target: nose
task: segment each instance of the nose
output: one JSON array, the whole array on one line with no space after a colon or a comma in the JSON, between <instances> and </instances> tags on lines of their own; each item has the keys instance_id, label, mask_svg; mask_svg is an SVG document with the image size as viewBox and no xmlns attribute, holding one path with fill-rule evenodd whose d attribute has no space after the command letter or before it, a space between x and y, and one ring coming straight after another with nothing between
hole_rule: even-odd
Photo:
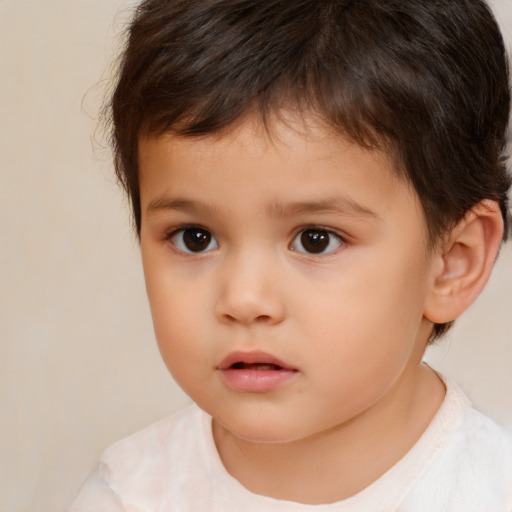
<instances>
[{"instance_id":1,"label":"nose","mask_svg":"<svg viewBox=\"0 0 512 512\"><path fill-rule=\"evenodd\" d=\"M284 287L274 266L265 257L247 256L240 255L240 257L225 260L220 279L219 294L216 306L216 316L221 323L236 323L248 325L255 323L262 323L272 325L279 324L284 320L286 313L285 301L281 291Z\"/></svg>"}]
</instances>

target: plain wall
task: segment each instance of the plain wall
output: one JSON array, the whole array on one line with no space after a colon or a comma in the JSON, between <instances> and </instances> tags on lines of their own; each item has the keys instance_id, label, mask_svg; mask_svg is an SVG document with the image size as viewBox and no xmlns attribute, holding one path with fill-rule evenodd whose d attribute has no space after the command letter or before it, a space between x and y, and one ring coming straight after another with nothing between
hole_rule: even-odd
<instances>
[{"instance_id":1,"label":"plain wall","mask_svg":"<svg viewBox=\"0 0 512 512\"><path fill-rule=\"evenodd\" d=\"M62 512L103 450L110 443L182 407L188 400L167 374L156 347L146 300L138 248L130 227L127 203L115 183L108 153L93 149L91 140L109 63L114 55L115 36L123 27L130 2L119 0L0 0L0 153L2 158L0 196L0 340L0 512ZM512 246L505 246L487 291L457 324L452 336L427 356L432 365L458 380L477 405L496 420L512 427L512 386L510 379L512 364ZM512 5L510 0L494 1L507 38L512 28Z\"/></svg>"}]
</instances>

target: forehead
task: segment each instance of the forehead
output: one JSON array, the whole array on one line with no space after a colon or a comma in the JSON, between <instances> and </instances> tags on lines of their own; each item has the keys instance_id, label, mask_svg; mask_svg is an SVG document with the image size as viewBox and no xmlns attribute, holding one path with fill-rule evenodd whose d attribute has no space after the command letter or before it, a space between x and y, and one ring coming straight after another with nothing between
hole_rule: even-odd
<instances>
[{"instance_id":1,"label":"forehead","mask_svg":"<svg viewBox=\"0 0 512 512\"><path fill-rule=\"evenodd\" d=\"M267 212L275 212L289 204L310 203L332 203L343 201L348 208L361 214L385 215L399 201L407 215L407 207L417 213L418 202L415 192L394 170L391 158L382 150L368 150L332 132L319 124L288 121L274 124L270 132L259 123L249 120L223 133L201 137L176 137L168 133L157 137L141 136L139 143L139 162L142 212L170 198L200 201L226 209L265 208Z\"/></svg>"},{"instance_id":2,"label":"forehead","mask_svg":"<svg viewBox=\"0 0 512 512\"><path fill-rule=\"evenodd\" d=\"M176 135L173 130L155 135L142 131L139 137L139 163L141 155L150 147L153 151L157 145L162 149L165 144L169 150L174 147L174 155L189 151L198 157L208 150L210 159L216 151L223 154L228 147L241 153L249 152L260 157L269 152L290 156L322 157L332 156L337 149L343 151L351 147L358 149L361 155L374 156L379 157L386 169L392 170L391 158L384 150L372 150L361 147L349 138L341 135L328 125L319 114L307 113L297 110L280 109L267 114L264 120L260 114L249 111L234 122L218 131L202 135L189 136L180 134L180 125Z\"/></svg>"},{"instance_id":3,"label":"forehead","mask_svg":"<svg viewBox=\"0 0 512 512\"><path fill-rule=\"evenodd\" d=\"M251 168L255 171L254 178L262 174L257 172L261 162L272 163L287 161L296 168L298 174L314 167L318 168L324 162L337 160L346 167L368 167L369 171L377 165L380 173L393 173L393 165L387 153L383 151L366 149L338 134L320 122L310 119L298 119L296 115L273 117L266 125L255 116L249 116L217 133L200 136L182 136L166 133L156 136L142 134L139 138L139 165L140 179L145 180L147 174L154 171L153 164L157 162L161 164L165 162L168 167L199 164L197 170L209 168L212 172L220 161L225 168L225 160L230 156L235 156L246 165L252 160ZM237 167L236 162L232 162L233 168ZM279 179L279 172L273 176Z\"/></svg>"}]
</instances>

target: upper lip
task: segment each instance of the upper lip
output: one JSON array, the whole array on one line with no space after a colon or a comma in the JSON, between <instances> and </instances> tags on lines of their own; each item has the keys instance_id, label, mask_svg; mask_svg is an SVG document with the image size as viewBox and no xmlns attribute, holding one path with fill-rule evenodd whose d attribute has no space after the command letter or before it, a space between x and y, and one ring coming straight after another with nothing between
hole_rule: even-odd
<instances>
[{"instance_id":1,"label":"upper lip","mask_svg":"<svg viewBox=\"0 0 512 512\"><path fill-rule=\"evenodd\" d=\"M259 350L246 352L242 351L232 352L226 356L218 366L217 369L224 370L229 368L236 363L255 364L268 364L278 366L285 370L291 370L296 371L297 369L270 354Z\"/></svg>"}]
</instances>

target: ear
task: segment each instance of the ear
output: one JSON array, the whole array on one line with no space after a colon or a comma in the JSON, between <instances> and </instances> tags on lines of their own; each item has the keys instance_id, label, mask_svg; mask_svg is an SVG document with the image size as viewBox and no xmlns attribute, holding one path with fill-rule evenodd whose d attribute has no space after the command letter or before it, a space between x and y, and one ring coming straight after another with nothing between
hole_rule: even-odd
<instances>
[{"instance_id":1,"label":"ear","mask_svg":"<svg viewBox=\"0 0 512 512\"><path fill-rule=\"evenodd\" d=\"M432 281L425 303L424 316L433 323L444 323L452 321L462 314L473 302L481 292L489 278L502 241L504 225L500 208L497 202L489 200L483 200L473 207L451 231L442 244L434 251L432 265Z\"/></svg>"}]
</instances>

